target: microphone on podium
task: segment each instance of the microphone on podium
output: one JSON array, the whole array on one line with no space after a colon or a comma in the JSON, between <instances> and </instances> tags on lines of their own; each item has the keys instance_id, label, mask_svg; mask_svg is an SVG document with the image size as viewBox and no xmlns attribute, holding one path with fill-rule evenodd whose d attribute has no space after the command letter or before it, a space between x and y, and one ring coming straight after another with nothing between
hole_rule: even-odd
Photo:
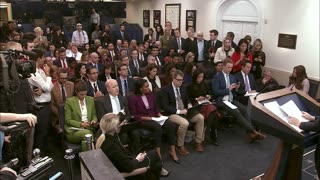
<instances>
[{"instance_id":1,"label":"microphone on podium","mask_svg":"<svg viewBox=\"0 0 320 180\"><path fill-rule=\"evenodd\" d=\"M256 100L257 96L263 93L264 93L265 90L271 88L275 87L276 86L278 85L276 84L271 84L266 86L257 94L256 95L254 98L254 100Z\"/></svg>"}]
</instances>

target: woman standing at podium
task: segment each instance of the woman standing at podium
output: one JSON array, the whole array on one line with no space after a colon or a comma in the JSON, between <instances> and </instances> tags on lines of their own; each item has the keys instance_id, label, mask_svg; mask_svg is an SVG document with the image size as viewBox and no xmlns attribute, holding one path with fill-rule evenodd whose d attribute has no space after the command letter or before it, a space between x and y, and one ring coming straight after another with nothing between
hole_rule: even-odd
<instances>
[{"instance_id":1,"label":"woman standing at podium","mask_svg":"<svg viewBox=\"0 0 320 180\"><path fill-rule=\"evenodd\" d=\"M155 150L150 151L146 153L147 152L140 153L135 157L130 155L123 146L117 134L122 125L126 125L123 123L119 124L119 117L117 114L109 113L103 116L100 121L100 126L102 133L98 139L96 145L96 149L100 148L104 152L114 165L121 173L125 172L129 173L136 170L145 169L141 172L148 172L144 175L150 175L156 179L158 179L161 177L166 177L170 174L167 170L162 167L162 162L159 156ZM140 179L143 177L136 177L136 179ZM147 179L151 177L148 176Z\"/></svg>"},{"instance_id":2,"label":"woman standing at podium","mask_svg":"<svg viewBox=\"0 0 320 180\"><path fill-rule=\"evenodd\" d=\"M289 117L289 123L294 125L305 131L310 131L319 132L320 130L320 117L318 116L313 116L309 114L306 112L302 112L302 117L310 121L308 122L302 122L298 120L299 119L293 117ZM316 147L315 153L314 154L315 164L318 176L320 179L320 138L319 141Z\"/></svg>"}]
</instances>

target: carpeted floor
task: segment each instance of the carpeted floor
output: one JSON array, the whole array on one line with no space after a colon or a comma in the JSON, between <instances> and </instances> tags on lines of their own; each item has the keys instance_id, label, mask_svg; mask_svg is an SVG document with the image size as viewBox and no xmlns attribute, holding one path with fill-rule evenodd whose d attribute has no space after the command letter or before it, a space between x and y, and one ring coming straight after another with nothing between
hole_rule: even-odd
<instances>
[{"instance_id":1,"label":"carpeted floor","mask_svg":"<svg viewBox=\"0 0 320 180\"><path fill-rule=\"evenodd\" d=\"M183 156L179 155L182 164L177 164L172 161L167 153L168 146L164 143L162 148L164 164L165 168L173 172L168 177L162 179L173 180L247 180L260 175L265 172L273 158L274 153L276 150L279 140L274 137L269 135L266 139L260 142L250 144L247 140L247 137L243 129L237 127L221 130L219 130L219 138L220 146L205 145L205 151L201 153L196 152L192 142L185 145L190 150L191 154L187 156ZM54 158L55 162L54 166L49 174L52 175L60 171L64 173L65 179L69 179L70 175L69 174L66 160L63 159L64 153L60 143L59 136L51 135L48 142L50 149L50 156ZM302 179L304 180L317 179L313 161L313 152L305 156L303 164L303 172ZM74 179L80 179L80 173L79 160L75 158L74 167ZM305 150L305 152L313 151L314 147L312 147Z\"/></svg>"}]
</instances>

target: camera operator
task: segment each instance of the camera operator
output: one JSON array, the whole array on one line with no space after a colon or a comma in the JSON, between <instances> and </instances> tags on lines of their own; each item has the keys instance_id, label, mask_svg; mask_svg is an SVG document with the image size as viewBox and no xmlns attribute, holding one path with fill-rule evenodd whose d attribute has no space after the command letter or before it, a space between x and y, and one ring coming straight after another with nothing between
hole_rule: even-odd
<instances>
[{"instance_id":1,"label":"camera operator","mask_svg":"<svg viewBox=\"0 0 320 180\"><path fill-rule=\"evenodd\" d=\"M35 148L39 148L45 155L47 150L46 144L47 145L46 141L48 132L50 126L52 109L51 108L51 92L53 85L52 80L50 76L50 68L48 64L44 64L44 54L42 50L38 49L31 50L36 54L34 55L30 55L30 59L36 60L36 73L31 75L31 76L28 80L33 91L34 99L38 106L42 106L37 115L39 120L35 128Z\"/></svg>"},{"instance_id":2,"label":"camera operator","mask_svg":"<svg viewBox=\"0 0 320 180\"><path fill-rule=\"evenodd\" d=\"M17 75L17 70L11 67L9 74L10 79L14 79L19 82L19 86L15 93L8 93L5 88L0 86L0 112L12 112L20 114L33 113L34 111L33 105L32 105L34 101L32 97L32 92L29 83L27 79ZM7 152L8 152L7 156L9 159L19 157L20 162L23 164L29 164L32 158L33 142L34 132L34 128L31 128L24 134L25 138L25 142L19 143L19 147L9 147ZM10 41L6 43L5 50L10 50L24 51L20 43ZM12 60L17 62L25 60L17 58L17 59ZM20 136L16 133L10 138L14 138L14 136L18 137ZM3 81L5 77L0 76L0 81ZM0 69L2 75L2 65ZM12 63L14 62L9 62Z\"/></svg>"},{"instance_id":3,"label":"camera operator","mask_svg":"<svg viewBox=\"0 0 320 180\"><path fill-rule=\"evenodd\" d=\"M37 121L37 117L31 114L24 114L6 113L0 113L0 123L6 123L16 121L27 121L30 126L33 127L34 127ZM16 173L15 171L8 167L2 167L0 171L0 180L4 179L8 180L12 179L16 179L17 174ZM1 138L0 141L0 157L2 157L2 147L4 138ZM0 132L0 134L2 133L3 135L3 132Z\"/></svg>"}]
</instances>

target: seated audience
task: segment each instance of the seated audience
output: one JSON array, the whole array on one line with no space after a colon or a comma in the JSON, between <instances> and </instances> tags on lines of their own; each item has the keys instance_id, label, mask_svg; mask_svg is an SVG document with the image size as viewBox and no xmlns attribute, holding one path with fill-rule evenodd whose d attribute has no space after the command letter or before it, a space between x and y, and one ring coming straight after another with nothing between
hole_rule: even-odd
<instances>
[{"instance_id":1,"label":"seated audience","mask_svg":"<svg viewBox=\"0 0 320 180\"><path fill-rule=\"evenodd\" d=\"M120 94L124 96L126 96L134 92L135 86L134 80L128 76L128 66L124 64L123 64L118 67L118 71L119 77L118 76L117 81L119 86Z\"/></svg>"},{"instance_id":2,"label":"seated audience","mask_svg":"<svg viewBox=\"0 0 320 180\"><path fill-rule=\"evenodd\" d=\"M250 72L252 65L251 61L247 60L246 60L242 62L242 67L241 71L236 74L235 73L236 80L239 84L240 83L239 87L236 92L237 94L237 100L244 105L247 105L249 96L245 96L246 93L252 93L256 92L256 83L254 77Z\"/></svg>"},{"instance_id":3,"label":"seated audience","mask_svg":"<svg viewBox=\"0 0 320 180\"><path fill-rule=\"evenodd\" d=\"M183 83L187 84L191 84L192 83L192 79L193 73L196 69L197 71L197 65L195 63L191 62L192 63L187 63L184 69L184 78Z\"/></svg>"},{"instance_id":4,"label":"seated audience","mask_svg":"<svg viewBox=\"0 0 320 180\"><path fill-rule=\"evenodd\" d=\"M115 79L114 73L112 71L112 64L108 63L105 63L104 66L104 73L100 73L98 76L98 80L105 82L108 80L113 79Z\"/></svg>"},{"instance_id":5,"label":"seated audience","mask_svg":"<svg viewBox=\"0 0 320 180\"><path fill-rule=\"evenodd\" d=\"M184 141L187 129L188 129L189 123L195 123L195 133L196 151L201 152L203 151L202 141L203 141L204 122L204 118L195 108L187 109L189 102L189 98L188 100L187 95L186 88L182 84L184 73L179 70L175 70L173 77L172 82L163 87L162 88L161 92L160 105L163 110L163 114L169 116L169 120L178 125L179 126L177 134L177 149L180 154L184 155L188 155L189 151L184 147Z\"/></svg>"},{"instance_id":6,"label":"seated audience","mask_svg":"<svg viewBox=\"0 0 320 180\"><path fill-rule=\"evenodd\" d=\"M103 81L98 80L98 72L96 68L94 67L89 67L91 68L87 68L88 79L87 84L87 95L93 97L98 97L103 96L107 93L106 92L105 86Z\"/></svg>"},{"instance_id":7,"label":"seated audience","mask_svg":"<svg viewBox=\"0 0 320 180\"><path fill-rule=\"evenodd\" d=\"M134 158L126 151L119 139L117 134L119 130L123 124L119 124L119 116L113 113L109 113L104 115L100 121L100 127L103 133L98 139L96 144L96 148L101 149L108 157L116 168L121 172L131 172L139 168L145 168L145 171L147 171L147 174L150 173L158 179L162 176L168 176L169 172L162 167L162 162L160 158L157 153L153 150L146 153L140 153ZM141 176L135 179L144 179ZM151 179L150 178L145 179Z\"/></svg>"},{"instance_id":8,"label":"seated audience","mask_svg":"<svg viewBox=\"0 0 320 180\"><path fill-rule=\"evenodd\" d=\"M85 81L88 81L88 77L86 73L86 65L81 63L79 63L76 65L75 72L75 77L72 79L70 79L74 82L78 79Z\"/></svg>"},{"instance_id":9,"label":"seated audience","mask_svg":"<svg viewBox=\"0 0 320 180\"><path fill-rule=\"evenodd\" d=\"M135 69L135 72L136 74L132 76L141 76L140 71L140 67L142 67L142 60L141 62L138 58L138 51L135 49L134 48L131 52L131 58L129 62L129 65L130 69Z\"/></svg>"},{"instance_id":10,"label":"seated audience","mask_svg":"<svg viewBox=\"0 0 320 180\"><path fill-rule=\"evenodd\" d=\"M272 77L272 75L271 71L267 70L265 70L263 74L263 78L258 79L256 82L257 86L257 91L260 92L268 92L279 89L279 85L277 81Z\"/></svg>"},{"instance_id":11,"label":"seated audience","mask_svg":"<svg viewBox=\"0 0 320 180\"><path fill-rule=\"evenodd\" d=\"M161 158L161 153L160 148L162 140L162 127L166 131L167 139L170 146L170 151L169 153L175 162L179 163L175 150L175 125L167 119L162 125L151 119L154 117L158 117L162 116L162 115L156 105L156 99L154 95L150 91L148 82L144 79L139 79L136 83L135 94L129 97L129 106L131 114L137 123L137 127L151 131L155 139L156 151L159 157Z\"/></svg>"},{"instance_id":12,"label":"seated audience","mask_svg":"<svg viewBox=\"0 0 320 180\"><path fill-rule=\"evenodd\" d=\"M84 138L86 134L94 134L94 128L96 124L97 120L96 111L94 101L92 97L87 96L87 87L86 82L82 81L78 81L75 85L75 90L76 96L67 99L65 105L65 125L66 137L69 142L76 144L81 144L82 149L84 152L86 146ZM71 129L72 127L77 128L82 128L82 130L75 130Z\"/></svg>"},{"instance_id":13,"label":"seated audience","mask_svg":"<svg viewBox=\"0 0 320 180\"><path fill-rule=\"evenodd\" d=\"M78 51L77 45L74 43L69 44L71 45L71 49L67 52L66 57L70 57L68 58L73 57L78 63L81 59L82 53Z\"/></svg>"},{"instance_id":14,"label":"seated audience","mask_svg":"<svg viewBox=\"0 0 320 180\"><path fill-rule=\"evenodd\" d=\"M63 68L59 68L57 73L58 75L58 81L53 84L53 88L51 92L51 101L52 115L52 119L51 123L54 128L58 134L62 132L62 129L60 128L59 117L58 106L66 101L66 99L72 97L74 93L74 83L67 80L68 78L68 74L67 70Z\"/></svg>"},{"instance_id":15,"label":"seated audience","mask_svg":"<svg viewBox=\"0 0 320 180\"><path fill-rule=\"evenodd\" d=\"M235 51L233 47L231 47L231 40L228 37L224 38L224 39L222 43L222 47L219 47L216 52L214 59L215 64L216 63L220 61L222 62L225 58L229 57L229 58L233 55L234 51Z\"/></svg>"},{"instance_id":16,"label":"seated audience","mask_svg":"<svg viewBox=\"0 0 320 180\"><path fill-rule=\"evenodd\" d=\"M261 140L265 138L265 135L262 134L256 131L252 125L248 116L247 110L245 106L235 99L236 97L236 93L235 91L240 88L238 87L240 86L237 82L235 77L231 74L230 73L232 69L233 65L232 61L227 59L223 61L223 68L222 73L217 74L213 80L212 85L213 95L214 95L217 107L221 108L227 112L228 113L234 116L237 123L246 130L249 137L250 142L252 142L257 140ZM238 108L234 109L233 109L222 101L228 101L230 102Z\"/></svg>"},{"instance_id":17,"label":"seated audience","mask_svg":"<svg viewBox=\"0 0 320 180\"><path fill-rule=\"evenodd\" d=\"M95 52L94 52L90 54L90 59L88 64L86 64L86 68L94 67L99 71L97 72L101 72L103 71L103 67L102 63L99 62L99 55Z\"/></svg>"},{"instance_id":18,"label":"seated audience","mask_svg":"<svg viewBox=\"0 0 320 180\"><path fill-rule=\"evenodd\" d=\"M77 63L77 62L72 56L69 60L68 74L69 78L71 78L75 76L75 70Z\"/></svg>"},{"instance_id":19,"label":"seated audience","mask_svg":"<svg viewBox=\"0 0 320 180\"><path fill-rule=\"evenodd\" d=\"M310 88L310 84L308 78L305 67L303 65L299 65L294 67L292 75L289 78L288 88L293 89L301 90L307 94L308 94Z\"/></svg>"},{"instance_id":20,"label":"seated audience","mask_svg":"<svg viewBox=\"0 0 320 180\"><path fill-rule=\"evenodd\" d=\"M161 82L159 76L157 74L158 69L157 65L153 64L151 64L146 67L147 72L147 76L142 79L148 80L147 81L149 85L149 89L153 92L159 91L161 87Z\"/></svg>"},{"instance_id":21,"label":"seated audience","mask_svg":"<svg viewBox=\"0 0 320 180\"><path fill-rule=\"evenodd\" d=\"M85 51L84 51L82 54L80 61L77 63L80 63L85 64L85 65L89 63L89 52Z\"/></svg>"},{"instance_id":22,"label":"seated audience","mask_svg":"<svg viewBox=\"0 0 320 180\"><path fill-rule=\"evenodd\" d=\"M176 70L177 70L173 64L168 64L166 67L165 79L163 79L162 85L165 85L171 83L173 79L173 76Z\"/></svg>"},{"instance_id":23,"label":"seated audience","mask_svg":"<svg viewBox=\"0 0 320 180\"><path fill-rule=\"evenodd\" d=\"M66 49L64 48L60 48L59 51L59 58L53 61L53 64L57 66L57 67L68 68L69 66L69 58L66 57Z\"/></svg>"},{"instance_id":24,"label":"seated audience","mask_svg":"<svg viewBox=\"0 0 320 180\"><path fill-rule=\"evenodd\" d=\"M253 44L253 47L251 51L252 52L253 64L251 71L251 72L254 76L256 80L260 78L261 78L262 72L262 67L265 65L266 57L265 53L262 50L262 43L261 39L256 39Z\"/></svg>"},{"instance_id":25,"label":"seated audience","mask_svg":"<svg viewBox=\"0 0 320 180\"><path fill-rule=\"evenodd\" d=\"M173 58L173 54L176 53L175 49L174 48L170 48L168 51L168 54L167 55L164 59L164 61L165 65L172 62Z\"/></svg>"},{"instance_id":26,"label":"seated audience","mask_svg":"<svg viewBox=\"0 0 320 180\"><path fill-rule=\"evenodd\" d=\"M232 54L231 59L233 63L232 75L240 71L241 70L241 66L242 62L246 60L250 60L252 63L252 54L248 51L247 46L248 48L247 40L243 39L240 39L240 40L237 47L236 48L234 53Z\"/></svg>"},{"instance_id":27,"label":"seated audience","mask_svg":"<svg viewBox=\"0 0 320 180\"><path fill-rule=\"evenodd\" d=\"M211 100L211 96L210 87L206 84L204 80L205 78L205 73L200 70L195 70L192 77L192 84L190 84L187 88L187 94L191 101L192 105L197 106L195 105L200 105L199 108L200 112L204 117L206 129L205 132L205 139L213 144L217 146L218 145L217 140L218 115L215 110L216 110L216 107L211 103L206 102L208 103L201 104L201 101L209 101Z\"/></svg>"}]
</instances>

